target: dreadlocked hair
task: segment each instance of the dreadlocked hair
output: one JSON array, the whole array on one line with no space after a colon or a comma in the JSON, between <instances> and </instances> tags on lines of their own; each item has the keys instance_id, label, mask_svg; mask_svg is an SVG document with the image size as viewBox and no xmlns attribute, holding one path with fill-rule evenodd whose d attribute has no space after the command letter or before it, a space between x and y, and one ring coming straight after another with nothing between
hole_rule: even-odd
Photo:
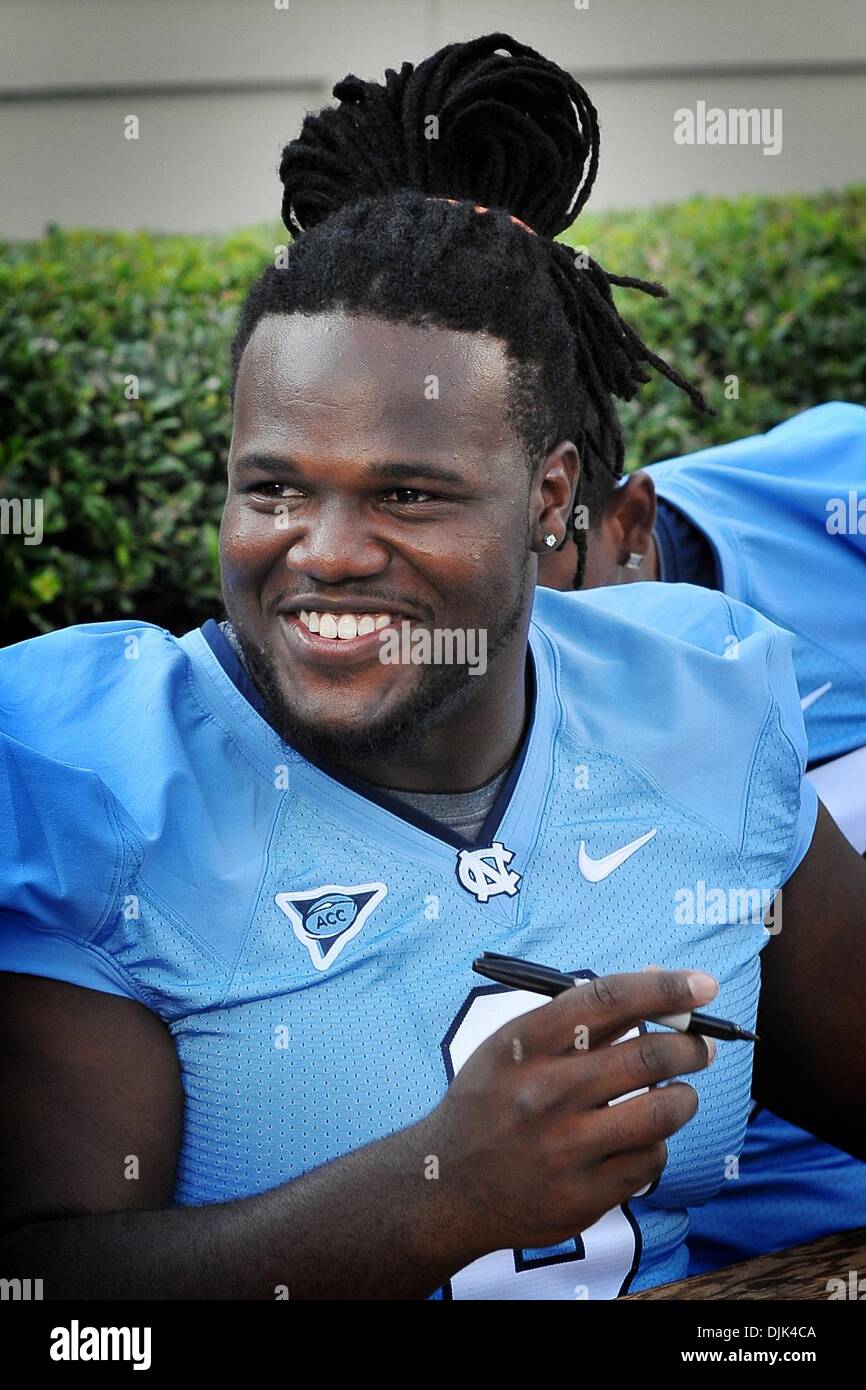
<instances>
[{"instance_id":1,"label":"dreadlocked hair","mask_svg":"<svg viewBox=\"0 0 866 1390\"><path fill-rule=\"evenodd\" d=\"M583 88L563 69L508 35L498 33L446 46L416 67L406 61L379 84L348 75L332 89L340 105L306 116L299 137L284 148L279 170L284 189L282 219L294 238L282 268L268 267L244 301L232 347L232 398L242 352L261 317L273 314L313 314L333 309L401 322L491 334L504 341L508 366L508 414L532 469L563 439L573 440L581 458L581 476L575 500L595 524L624 467L624 442L613 399L630 400L656 370L685 392L698 409L714 414L699 390L648 348L615 308L611 286L633 287L660 298L668 292L656 283L609 273L591 258L552 240L577 218L591 191L599 164L598 113ZM578 551L575 588L584 580L587 536L572 520L570 530Z\"/></svg>"}]
</instances>

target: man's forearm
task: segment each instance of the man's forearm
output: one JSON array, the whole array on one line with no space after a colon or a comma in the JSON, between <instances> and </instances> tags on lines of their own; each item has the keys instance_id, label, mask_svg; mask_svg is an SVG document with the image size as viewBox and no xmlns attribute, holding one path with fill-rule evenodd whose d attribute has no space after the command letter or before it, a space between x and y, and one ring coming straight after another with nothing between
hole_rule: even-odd
<instances>
[{"instance_id":1,"label":"man's forearm","mask_svg":"<svg viewBox=\"0 0 866 1390\"><path fill-rule=\"evenodd\" d=\"M481 1251L471 1247L456 1187L425 1176L433 1131L426 1120L265 1193L231 1202L155 1211L127 1211L43 1220L7 1233L0 1244L0 1278L41 1278L46 1299L201 1299L424 1298Z\"/></svg>"}]
</instances>

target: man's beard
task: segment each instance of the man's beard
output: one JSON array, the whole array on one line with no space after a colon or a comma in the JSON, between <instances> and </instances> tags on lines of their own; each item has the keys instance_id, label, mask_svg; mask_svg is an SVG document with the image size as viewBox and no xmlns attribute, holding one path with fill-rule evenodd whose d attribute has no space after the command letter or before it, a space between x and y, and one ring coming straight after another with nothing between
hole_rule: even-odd
<instances>
[{"instance_id":1,"label":"man's beard","mask_svg":"<svg viewBox=\"0 0 866 1390\"><path fill-rule=\"evenodd\" d=\"M396 754L418 743L424 734L454 718L469 704L481 682L490 677L495 657L506 645L522 621L530 571L527 564L522 588L513 606L495 628L487 627L487 670L484 676L474 676L467 664L421 666L422 676L417 685L402 701L364 727L334 731L305 721L285 698L280 687L271 644L256 644L230 614L228 614L251 676L265 704L265 716L280 738L307 758L328 760L338 765Z\"/></svg>"}]
</instances>

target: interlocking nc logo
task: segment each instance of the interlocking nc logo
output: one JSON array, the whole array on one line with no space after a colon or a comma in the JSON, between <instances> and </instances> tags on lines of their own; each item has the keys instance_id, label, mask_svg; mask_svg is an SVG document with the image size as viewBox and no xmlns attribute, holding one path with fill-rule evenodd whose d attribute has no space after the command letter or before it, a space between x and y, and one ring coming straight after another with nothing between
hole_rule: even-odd
<instances>
[{"instance_id":1,"label":"interlocking nc logo","mask_svg":"<svg viewBox=\"0 0 866 1390\"><path fill-rule=\"evenodd\" d=\"M494 842L491 846L481 849L459 851L457 859L457 874L460 884L480 902L485 903L492 897L504 893L511 897L517 893L521 875L507 868L515 854L500 842Z\"/></svg>"},{"instance_id":2,"label":"interlocking nc logo","mask_svg":"<svg viewBox=\"0 0 866 1390\"><path fill-rule=\"evenodd\" d=\"M385 897L388 889L383 882L349 886L333 884L299 892L280 892L275 895L275 902L290 920L296 938L308 949L313 965L320 971L326 970L352 938L360 932L374 910Z\"/></svg>"}]
</instances>

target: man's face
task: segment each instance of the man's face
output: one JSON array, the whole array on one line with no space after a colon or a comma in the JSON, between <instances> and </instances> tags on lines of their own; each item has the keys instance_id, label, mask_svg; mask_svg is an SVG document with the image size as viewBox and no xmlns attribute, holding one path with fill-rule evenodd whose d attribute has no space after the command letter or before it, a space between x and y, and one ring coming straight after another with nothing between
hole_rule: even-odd
<instances>
[{"instance_id":1,"label":"man's face","mask_svg":"<svg viewBox=\"0 0 866 1390\"><path fill-rule=\"evenodd\" d=\"M285 740L339 760L403 747L480 699L497 677L497 657L523 651L535 576L530 550L530 474L523 448L506 417L506 355L501 341L482 335L331 313L265 317L245 348L237 379L227 498L220 533L223 600L275 726ZM468 665L383 663L382 633L409 621L409 635L418 628L486 631L487 673L472 675Z\"/></svg>"}]
</instances>

